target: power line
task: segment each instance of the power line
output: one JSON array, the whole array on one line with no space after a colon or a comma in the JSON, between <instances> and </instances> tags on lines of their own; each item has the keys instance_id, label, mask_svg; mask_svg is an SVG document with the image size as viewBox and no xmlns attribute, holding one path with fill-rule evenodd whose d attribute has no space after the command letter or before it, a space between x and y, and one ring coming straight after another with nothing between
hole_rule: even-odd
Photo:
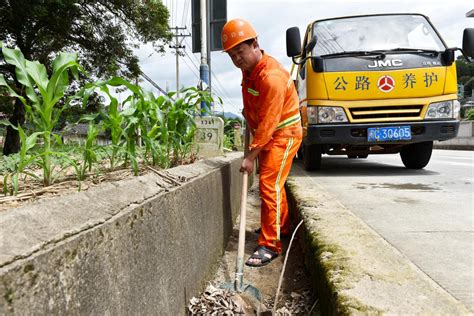
<instances>
[{"instance_id":1,"label":"power line","mask_svg":"<svg viewBox=\"0 0 474 316\"><path fill-rule=\"evenodd\" d=\"M191 58L185 46L180 44L184 41L188 47L191 47L186 37L190 37L190 34L178 34L178 30L188 29L186 25L191 24L191 16L188 14L191 6L191 0L184 0L183 13L181 22L183 27L176 26L169 29L175 32L174 36L176 40L174 46L169 47L176 49L176 80L177 94L179 90L179 55L186 58L182 59L193 75L200 79L200 70L199 66L200 62L197 57L193 54L193 58ZM238 108L234 103L230 101L232 99L214 72L211 70L211 75L216 81L216 85L212 86L224 101L232 107ZM178 25L178 3L172 0L170 0L171 14L171 19L172 25ZM193 67L191 67L186 59L189 59ZM178 42L178 37L182 37L181 41ZM185 55L181 54L184 50Z\"/></svg>"},{"instance_id":2,"label":"power line","mask_svg":"<svg viewBox=\"0 0 474 316\"><path fill-rule=\"evenodd\" d=\"M198 72L196 72L195 68L192 68L188 63L184 57L183 60L188 68L192 73L199 81L200 77Z\"/></svg>"},{"instance_id":3,"label":"power line","mask_svg":"<svg viewBox=\"0 0 474 316\"><path fill-rule=\"evenodd\" d=\"M194 53L193 54L191 50L191 54L197 63L200 64L200 60L196 57ZM192 45L190 45L187 38L186 37L185 41L187 45L187 47L192 47Z\"/></svg>"},{"instance_id":4,"label":"power line","mask_svg":"<svg viewBox=\"0 0 474 316\"><path fill-rule=\"evenodd\" d=\"M227 94L226 90L221 86L214 86L214 90L216 90L222 99L226 101L229 105L235 107L235 106L232 101L231 103L230 101L231 97ZM188 58L196 70L199 71L199 68L194 62L191 58L186 50L184 51L187 58ZM214 77L217 81L217 78L214 73Z\"/></svg>"},{"instance_id":5,"label":"power line","mask_svg":"<svg viewBox=\"0 0 474 316\"><path fill-rule=\"evenodd\" d=\"M181 25L184 26L186 26L185 22L187 21L184 19L187 19L188 9L189 5L187 5L188 1L189 0L185 0L183 10L183 14L182 21Z\"/></svg>"},{"instance_id":6,"label":"power line","mask_svg":"<svg viewBox=\"0 0 474 316\"><path fill-rule=\"evenodd\" d=\"M142 72L144 71L140 71L140 75L151 84L156 88L162 93L165 95L167 95L167 92L164 90L156 83L144 73Z\"/></svg>"},{"instance_id":7,"label":"power line","mask_svg":"<svg viewBox=\"0 0 474 316\"><path fill-rule=\"evenodd\" d=\"M193 57L199 65L200 62L194 54L192 54ZM191 58L189 56L188 52L186 50L185 52L188 56L191 60ZM189 46L189 44L186 38L185 40L187 45ZM214 74L215 79L216 77L215 75L212 71L211 69L211 73Z\"/></svg>"},{"instance_id":8,"label":"power line","mask_svg":"<svg viewBox=\"0 0 474 316\"><path fill-rule=\"evenodd\" d=\"M199 69L187 53L185 50L186 56L184 57L187 57L194 67L194 68L191 67L186 60L186 58L183 58L183 62L184 61L186 65L197 78L199 81L200 77L200 76L198 72L196 72L200 70ZM231 101L230 103L230 99L225 96L224 97L225 93L223 93L223 91L216 86L215 85L214 90L221 96L218 96L230 105L230 106L235 107L235 106Z\"/></svg>"},{"instance_id":9,"label":"power line","mask_svg":"<svg viewBox=\"0 0 474 316\"><path fill-rule=\"evenodd\" d=\"M215 73L211 70L211 73L214 78L216 81L218 86L220 86L221 90L223 90L228 97L230 98L224 86L220 81Z\"/></svg>"},{"instance_id":10,"label":"power line","mask_svg":"<svg viewBox=\"0 0 474 316\"><path fill-rule=\"evenodd\" d=\"M213 88L221 95L222 99L226 100L231 106L235 107L235 106L232 101L231 103L230 100L231 98L224 87L220 82L217 77L211 69L211 75L215 76L214 77L215 80L216 78L217 85L214 85ZM188 51L186 49L184 52L195 68L199 71L199 68L194 62L189 55ZM196 59L197 59L194 55L192 56Z\"/></svg>"},{"instance_id":11,"label":"power line","mask_svg":"<svg viewBox=\"0 0 474 316\"><path fill-rule=\"evenodd\" d=\"M185 53L188 57L193 63L198 70L199 70L199 68L194 62L189 55L187 50L185 49L184 53L185 51ZM201 62L196 58L197 57L193 55L195 54L190 53L192 54L194 58L198 65ZM185 41L187 45L186 47L189 47L189 42L188 44L187 39L185 39Z\"/></svg>"},{"instance_id":12,"label":"power line","mask_svg":"<svg viewBox=\"0 0 474 316\"><path fill-rule=\"evenodd\" d=\"M172 25L176 25L174 21L175 21L175 17L174 4L174 0L170 0L171 10L171 23Z\"/></svg>"},{"instance_id":13,"label":"power line","mask_svg":"<svg viewBox=\"0 0 474 316\"><path fill-rule=\"evenodd\" d=\"M229 99L231 99L231 98L226 89L222 84L216 75L212 70L211 73L211 74L216 81L217 85L213 87L219 87L222 92L223 90L223 94Z\"/></svg>"}]
</instances>

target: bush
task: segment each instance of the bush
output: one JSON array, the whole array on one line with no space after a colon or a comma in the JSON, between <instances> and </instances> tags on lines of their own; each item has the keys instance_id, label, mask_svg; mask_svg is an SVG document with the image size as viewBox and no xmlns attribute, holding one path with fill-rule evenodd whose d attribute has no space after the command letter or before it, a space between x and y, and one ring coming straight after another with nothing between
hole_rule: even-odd
<instances>
[{"instance_id":1,"label":"bush","mask_svg":"<svg viewBox=\"0 0 474 316\"><path fill-rule=\"evenodd\" d=\"M468 112L467 110L466 119L469 120L474 120L474 108L472 110L471 108Z\"/></svg>"}]
</instances>

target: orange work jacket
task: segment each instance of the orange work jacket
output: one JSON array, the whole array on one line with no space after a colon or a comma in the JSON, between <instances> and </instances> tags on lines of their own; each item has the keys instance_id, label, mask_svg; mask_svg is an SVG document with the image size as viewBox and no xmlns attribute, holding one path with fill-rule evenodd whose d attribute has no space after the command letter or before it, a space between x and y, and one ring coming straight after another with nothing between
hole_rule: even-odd
<instances>
[{"instance_id":1,"label":"orange work jacket","mask_svg":"<svg viewBox=\"0 0 474 316\"><path fill-rule=\"evenodd\" d=\"M270 147L275 137L302 137L302 130L300 121L299 106L299 102L296 90L289 74L278 61L266 54L262 51L263 56L256 66L250 74L243 72L242 91L244 107L243 114L249 125L253 135L253 139L250 148L261 148L266 149Z\"/></svg>"}]
</instances>

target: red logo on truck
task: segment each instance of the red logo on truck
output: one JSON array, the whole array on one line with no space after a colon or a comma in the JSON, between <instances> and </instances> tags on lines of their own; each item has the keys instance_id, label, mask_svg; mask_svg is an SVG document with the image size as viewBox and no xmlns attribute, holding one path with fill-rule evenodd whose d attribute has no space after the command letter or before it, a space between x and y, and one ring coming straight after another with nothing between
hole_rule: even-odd
<instances>
[{"instance_id":1,"label":"red logo on truck","mask_svg":"<svg viewBox=\"0 0 474 316\"><path fill-rule=\"evenodd\" d=\"M378 81L377 85L380 91L381 90L383 92L389 92L393 90L395 86L395 80L390 76L386 75L379 78Z\"/></svg>"}]
</instances>

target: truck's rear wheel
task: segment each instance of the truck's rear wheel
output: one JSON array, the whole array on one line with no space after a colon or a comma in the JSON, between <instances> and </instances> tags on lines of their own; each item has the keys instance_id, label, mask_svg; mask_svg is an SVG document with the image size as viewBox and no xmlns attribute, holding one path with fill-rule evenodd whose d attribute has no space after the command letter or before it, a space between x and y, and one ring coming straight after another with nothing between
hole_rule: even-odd
<instances>
[{"instance_id":1,"label":"truck's rear wheel","mask_svg":"<svg viewBox=\"0 0 474 316\"><path fill-rule=\"evenodd\" d=\"M312 171L319 170L321 166L321 154L322 156L321 146L316 144L312 144L314 145L303 145L303 163L305 170L310 171Z\"/></svg>"},{"instance_id":2,"label":"truck's rear wheel","mask_svg":"<svg viewBox=\"0 0 474 316\"><path fill-rule=\"evenodd\" d=\"M433 140L428 142L424 142L405 145L402 149L400 153L401 158L406 168L413 169L421 169L425 167L428 163L431 157L433 145Z\"/></svg>"}]
</instances>

